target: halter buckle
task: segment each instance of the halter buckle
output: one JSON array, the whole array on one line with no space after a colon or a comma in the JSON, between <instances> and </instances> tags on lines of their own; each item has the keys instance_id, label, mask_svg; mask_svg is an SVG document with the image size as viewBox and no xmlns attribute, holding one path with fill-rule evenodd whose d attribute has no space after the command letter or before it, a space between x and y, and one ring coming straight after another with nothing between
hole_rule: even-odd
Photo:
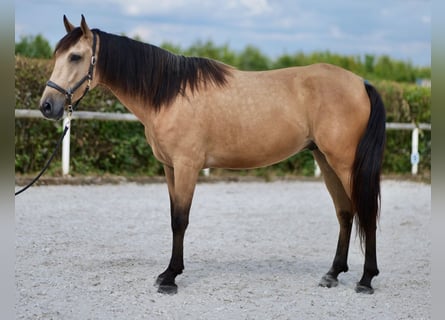
<instances>
[{"instance_id":1,"label":"halter buckle","mask_svg":"<svg viewBox=\"0 0 445 320\"><path fill-rule=\"evenodd\" d=\"M72 114L74 110L73 107L74 106L70 103L67 107L67 116L70 120L72 115Z\"/></svg>"}]
</instances>

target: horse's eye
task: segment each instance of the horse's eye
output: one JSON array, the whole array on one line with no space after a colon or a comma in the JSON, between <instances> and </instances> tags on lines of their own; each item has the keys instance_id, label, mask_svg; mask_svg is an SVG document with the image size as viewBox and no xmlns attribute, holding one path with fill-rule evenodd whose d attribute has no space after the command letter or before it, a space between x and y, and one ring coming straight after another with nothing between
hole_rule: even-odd
<instances>
[{"instance_id":1,"label":"horse's eye","mask_svg":"<svg viewBox=\"0 0 445 320\"><path fill-rule=\"evenodd\" d=\"M80 55L76 54L71 54L70 57L70 61L72 62L76 62L80 60L81 60L82 57Z\"/></svg>"}]
</instances>

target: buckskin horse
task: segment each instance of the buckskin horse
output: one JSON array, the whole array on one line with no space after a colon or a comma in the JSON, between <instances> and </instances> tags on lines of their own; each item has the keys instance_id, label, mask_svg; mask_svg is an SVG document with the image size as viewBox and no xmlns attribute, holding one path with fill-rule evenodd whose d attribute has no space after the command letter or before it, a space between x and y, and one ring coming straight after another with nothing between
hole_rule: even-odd
<instances>
[{"instance_id":1,"label":"buckskin horse","mask_svg":"<svg viewBox=\"0 0 445 320\"><path fill-rule=\"evenodd\" d=\"M109 89L144 125L146 138L156 158L163 164L170 200L173 241L171 259L166 270L157 277L158 292L177 293L175 278L183 272L183 242L193 195L200 170L204 168L224 168L237 169L261 167L276 163L307 148L311 150L321 170L328 190L333 200L340 227L338 242L332 266L318 284L325 287L337 286L339 273L348 271L347 259L352 226L355 217L357 230L365 257L363 274L356 286L356 292L373 293L372 280L379 273L376 255L376 227L380 209L380 176L385 140L385 112L382 100L375 88L360 77L342 68L327 64L318 64L258 72L242 71L217 61L199 57L186 57L174 54L155 46L90 28L82 15L80 28L72 25L65 16L63 20L67 33L58 43L54 52L55 62L54 69L41 98L40 109L45 117L57 120L63 117L66 108L72 110L89 90L100 84Z\"/></svg>"}]
</instances>

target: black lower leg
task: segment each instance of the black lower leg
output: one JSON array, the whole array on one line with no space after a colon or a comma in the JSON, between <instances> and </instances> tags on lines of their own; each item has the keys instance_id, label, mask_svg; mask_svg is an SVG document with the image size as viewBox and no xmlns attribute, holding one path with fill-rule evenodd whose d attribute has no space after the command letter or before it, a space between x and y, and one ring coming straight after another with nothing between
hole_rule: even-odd
<instances>
[{"instance_id":1,"label":"black lower leg","mask_svg":"<svg viewBox=\"0 0 445 320\"><path fill-rule=\"evenodd\" d=\"M364 293L372 294L374 291L371 284L373 277L378 275L379 271L377 266L376 249L376 233L374 228L373 230L366 232L366 237L365 258L364 269L363 274L361 280L357 283L356 290L357 292Z\"/></svg>"},{"instance_id":2,"label":"black lower leg","mask_svg":"<svg viewBox=\"0 0 445 320\"><path fill-rule=\"evenodd\" d=\"M156 284L159 285L159 292L172 294L177 292L177 286L175 283L175 279L177 275L181 274L184 268L183 257L183 244L185 232L188 224L188 219L189 209L185 210L180 209L175 207L172 213L172 218L171 225L173 233L173 239L172 254L169 265L165 271L159 275L156 281Z\"/></svg>"},{"instance_id":3,"label":"black lower leg","mask_svg":"<svg viewBox=\"0 0 445 320\"><path fill-rule=\"evenodd\" d=\"M340 230L338 242L335 256L332 265L330 269L322 278L319 284L321 286L330 288L338 285L338 277L339 273L348 271L348 267L347 262L349 246L351 232L352 226L352 221L351 216L349 212L340 212L338 215L340 223Z\"/></svg>"}]
</instances>

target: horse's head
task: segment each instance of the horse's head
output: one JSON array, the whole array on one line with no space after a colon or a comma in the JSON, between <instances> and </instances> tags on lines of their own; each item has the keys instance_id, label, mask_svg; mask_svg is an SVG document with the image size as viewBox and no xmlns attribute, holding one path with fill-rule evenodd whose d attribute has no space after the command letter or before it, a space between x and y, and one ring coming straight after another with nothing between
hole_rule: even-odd
<instances>
[{"instance_id":1,"label":"horse's head","mask_svg":"<svg viewBox=\"0 0 445 320\"><path fill-rule=\"evenodd\" d=\"M70 112L83 97L89 89L95 86L95 81L92 81L95 67L96 47L96 35L89 28L86 23L83 14L80 27L74 27L64 15L64 23L67 33L59 42L56 47L54 55L55 59L55 64L52 74L42 95L40 103L40 109L43 115L47 118L58 120L62 117L66 106Z\"/></svg>"}]
</instances>

